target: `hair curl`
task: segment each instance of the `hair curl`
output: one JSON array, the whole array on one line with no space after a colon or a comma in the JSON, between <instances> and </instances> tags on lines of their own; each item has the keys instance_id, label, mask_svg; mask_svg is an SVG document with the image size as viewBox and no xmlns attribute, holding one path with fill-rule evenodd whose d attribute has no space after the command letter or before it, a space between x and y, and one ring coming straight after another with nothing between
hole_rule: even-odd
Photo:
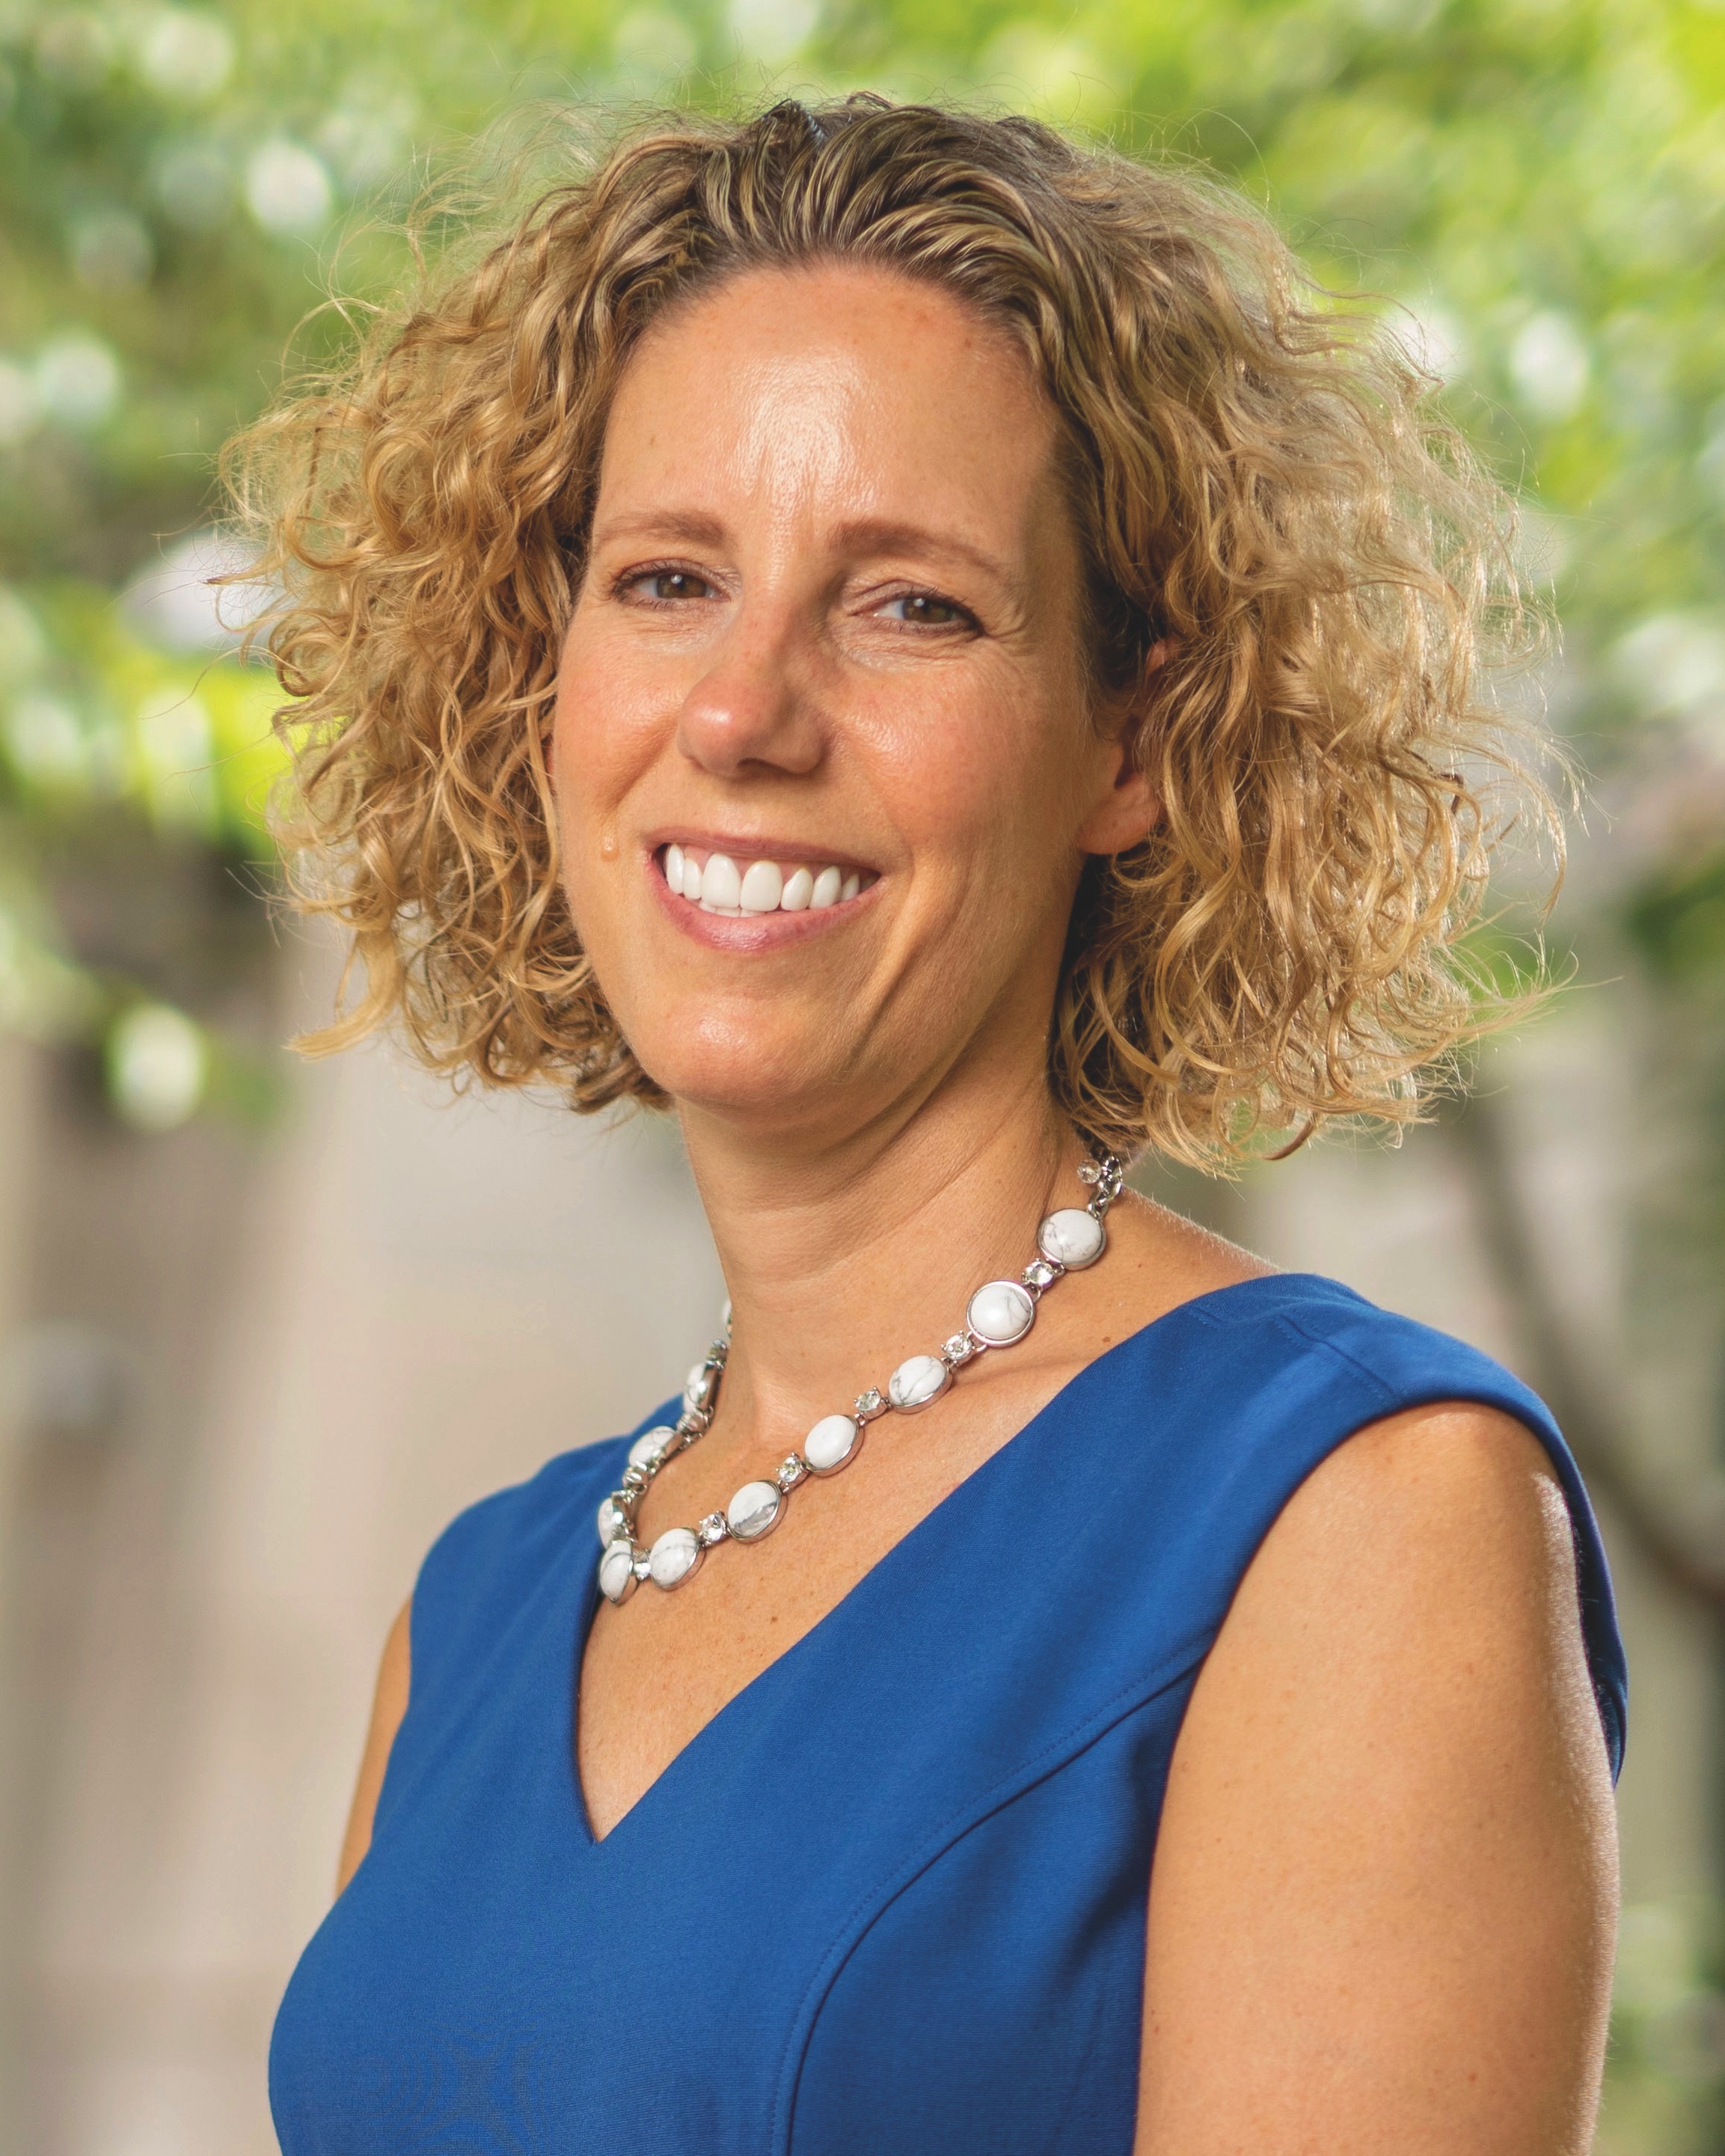
<instances>
[{"instance_id":1,"label":"hair curl","mask_svg":"<svg viewBox=\"0 0 1725 2156\"><path fill-rule=\"evenodd\" d=\"M1051 1092L1080 1131L1128 1152L1147 1145L1214 1166L1268 1134L1363 1112L1405 1123L1420 1111L1414 1077L1493 1015L1457 946L1484 887L1491 786L1524 778L1476 684L1487 646L1526 619L1495 493L1427 404L1433 384L1368 311L1332 305L1256 211L1192 172L1080 147L1026 118L978 116L859 95L814 111L782 104L743 123L666 116L590 156L487 250L381 314L340 371L293 393L229 448L231 494L287 595L268 630L298 773L284 835L298 853L297 901L344 923L365 979L355 1006L305 1045L333 1050L398 1015L433 1066L506 1086L553 1076L583 1111L626 1097L663 1102L614 1019L562 896L546 752L560 643L582 574L608 407L634 345L663 310L745 270L837 259L882 265L952 292L1016 336L1059 418L1081 551L1097 699L1124 709L1164 812L1148 843L1089 866L1076 906L1048 1042Z\"/></svg>"}]
</instances>

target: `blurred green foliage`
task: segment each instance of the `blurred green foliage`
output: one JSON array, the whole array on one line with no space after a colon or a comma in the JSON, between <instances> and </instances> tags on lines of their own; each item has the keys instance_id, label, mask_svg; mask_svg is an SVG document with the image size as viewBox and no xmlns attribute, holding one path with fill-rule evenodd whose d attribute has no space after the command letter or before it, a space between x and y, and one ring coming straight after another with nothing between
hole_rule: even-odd
<instances>
[{"instance_id":1,"label":"blurred green foliage","mask_svg":"<svg viewBox=\"0 0 1725 2156\"><path fill-rule=\"evenodd\" d=\"M475 0L209 8L0 0L0 1016L37 1032L103 1032L143 993L188 1007L222 998L223 973L188 966L185 910L159 954L63 895L100 861L147 878L155 856L196 851L235 867L265 860L268 681L232 661L196 580L224 557L190 542L213 518L213 453L273 392L289 342L309 359L345 331L325 295L376 293L403 270L398 214L449 151L511 105L546 100L614 108L856 85L1021 105L1121 143L1204 160L1276 208L1326 281L1400 303L1405 334L1447 380L1452 410L1527 500L1523 547L1562 609L1566 657L1549 685L1558 717L1605 780L1634 793L1634 845L1616 850L1604 901L1656 964L1704 973L1725 940L1725 11L1670 0L1133 0L1075 8L975 0L753 0L635 8ZM128 916L124 874L106 911Z\"/></svg>"},{"instance_id":2,"label":"blurred green foliage","mask_svg":"<svg viewBox=\"0 0 1725 2156\"><path fill-rule=\"evenodd\" d=\"M1607 2102L1594 2156L1712 2156L1725 2131L1725 1991L1719 1911L1705 1899L1680 1899L1629 1906L1622 1912L1614 1992L1611 2052Z\"/></svg>"},{"instance_id":3,"label":"blurred green foliage","mask_svg":"<svg viewBox=\"0 0 1725 2156\"><path fill-rule=\"evenodd\" d=\"M957 95L1025 107L1122 144L1206 160L1276 208L1326 281L1400 303L1405 334L1447 379L1452 410L1526 499L1523 548L1562 610L1566 655L1548 685L1555 709L1630 824L1593 898L1667 973L1707 975L1725 942L1725 10L1680 0L1133 0L1078 7L958 0L746 0L620 9L588 0L201 7L0 0L0 1019L39 1032L101 1034L143 993L191 1008L221 1000L224 973L187 965L187 910L157 955L64 895L100 862L147 878L157 857L193 850L234 868L265 861L268 682L230 660L196 580L223 557L182 549L213 518L213 453L273 392L289 342L312 358L345 327L322 298L385 289L403 267L395 220L446 152L511 106L543 100L619 108L870 84L905 95ZM128 914L122 874L107 913Z\"/></svg>"}]
</instances>

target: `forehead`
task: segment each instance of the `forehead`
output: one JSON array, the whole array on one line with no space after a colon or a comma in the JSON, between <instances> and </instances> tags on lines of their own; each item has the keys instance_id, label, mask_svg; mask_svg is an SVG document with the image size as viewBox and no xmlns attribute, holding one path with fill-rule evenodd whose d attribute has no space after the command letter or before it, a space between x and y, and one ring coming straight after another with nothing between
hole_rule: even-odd
<instances>
[{"instance_id":1,"label":"forehead","mask_svg":"<svg viewBox=\"0 0 1725 2156\"><path fill-rule=\"evenodd\" d=\"M671 489L743 495L762 506L840 516L908 516L990 526L998 540L1016 526L1027 536L1051 485L1055 419L1024 354L1009 332L943 290L871 265L827 264L747 271L674 310L642 339L620 382L606 434L601 496Z\"/></svg>"}]
</instances>

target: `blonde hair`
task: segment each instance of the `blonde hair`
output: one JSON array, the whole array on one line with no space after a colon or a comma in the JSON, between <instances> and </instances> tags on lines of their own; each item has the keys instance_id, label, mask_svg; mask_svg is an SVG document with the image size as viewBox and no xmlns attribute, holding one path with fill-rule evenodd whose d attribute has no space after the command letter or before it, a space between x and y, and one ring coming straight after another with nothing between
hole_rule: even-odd
<instances>
[{"instance_id":1,"label":"blonde hair","mask_svg":"<svg viewBox=\"0 0 1725 2156\"><path fill-rule=\"evenodd\" d=\"M1088 866L1075 909L1048 1041L1052 1095L1080 1131L1128 1152L1148 1144L1214 1166L1272 1132L1363 1112L1405 1122L1419 1111L1412 1077L1492 1016L1457 950L1487 870L1487 786L1522 777L1476 684L1486 644L1524 619L1494 493L1426 405L1433 385L1368 312L1329 305L1267 222L1235 194L1189 172L1081 147L1026 118L978 116L859 95L813 111L787 103L742 122L670 116L628 134L536 201L497 244L381 315L341 372L290 396L230 449L230 484L287 596L269 631L299 762L286 825L300 904L344 923L365 979L355 1007L307 1045L334 1049L398 1015L431 1065L506 1086L554 1078L578 1109L662 1096L617 1027L562 896L546 752L560 643L581 578L607 408L634 345L664 310L746 270L837 259L878 265L942 287L1015 336L1055 413L1084 571L1088 644L1099 701L1130 711L1133 752L1164 805L1148 842Z\"/></svg>"}]
</instances>

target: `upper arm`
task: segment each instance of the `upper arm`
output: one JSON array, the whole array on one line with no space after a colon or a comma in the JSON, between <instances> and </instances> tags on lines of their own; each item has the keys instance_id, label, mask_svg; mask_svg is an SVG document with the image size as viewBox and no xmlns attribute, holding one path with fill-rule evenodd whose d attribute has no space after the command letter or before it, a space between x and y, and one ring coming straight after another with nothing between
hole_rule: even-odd
<instances>
[{"instance_id":1,"label":"upper arm","mask_svg":"<svg viewBox=\"0 0 1725 2156\"><path fill-rule=\"evenodd\" d=\"M393 1623L383 1650L360 1771L341 1852L336 1885L338 1897L346 1887L369 1848L374 1815L393 1742L408 1704L411 1671L410 1625L412 1604L410 1597Z\"/></svg>"},{"instance_id":2,"label":"upper arm","mask_svg":"<svg viewBox=\"0 0 1725 2156\"><path fill-rule=\"evenodd\" d=\"M1579 2156L1589 2145L1604 2041L1616 1882L1609 1772L1583 1648L1568 1514L1543 1450L1522 1424L1488 1409L1454 1404L1396 1415L1349 1440L1293 1497L1255 1558L1196 1685L1172 1763L1149 1898L1140 2133L1144 2156Z\"/></svg>"}]
</instances>

